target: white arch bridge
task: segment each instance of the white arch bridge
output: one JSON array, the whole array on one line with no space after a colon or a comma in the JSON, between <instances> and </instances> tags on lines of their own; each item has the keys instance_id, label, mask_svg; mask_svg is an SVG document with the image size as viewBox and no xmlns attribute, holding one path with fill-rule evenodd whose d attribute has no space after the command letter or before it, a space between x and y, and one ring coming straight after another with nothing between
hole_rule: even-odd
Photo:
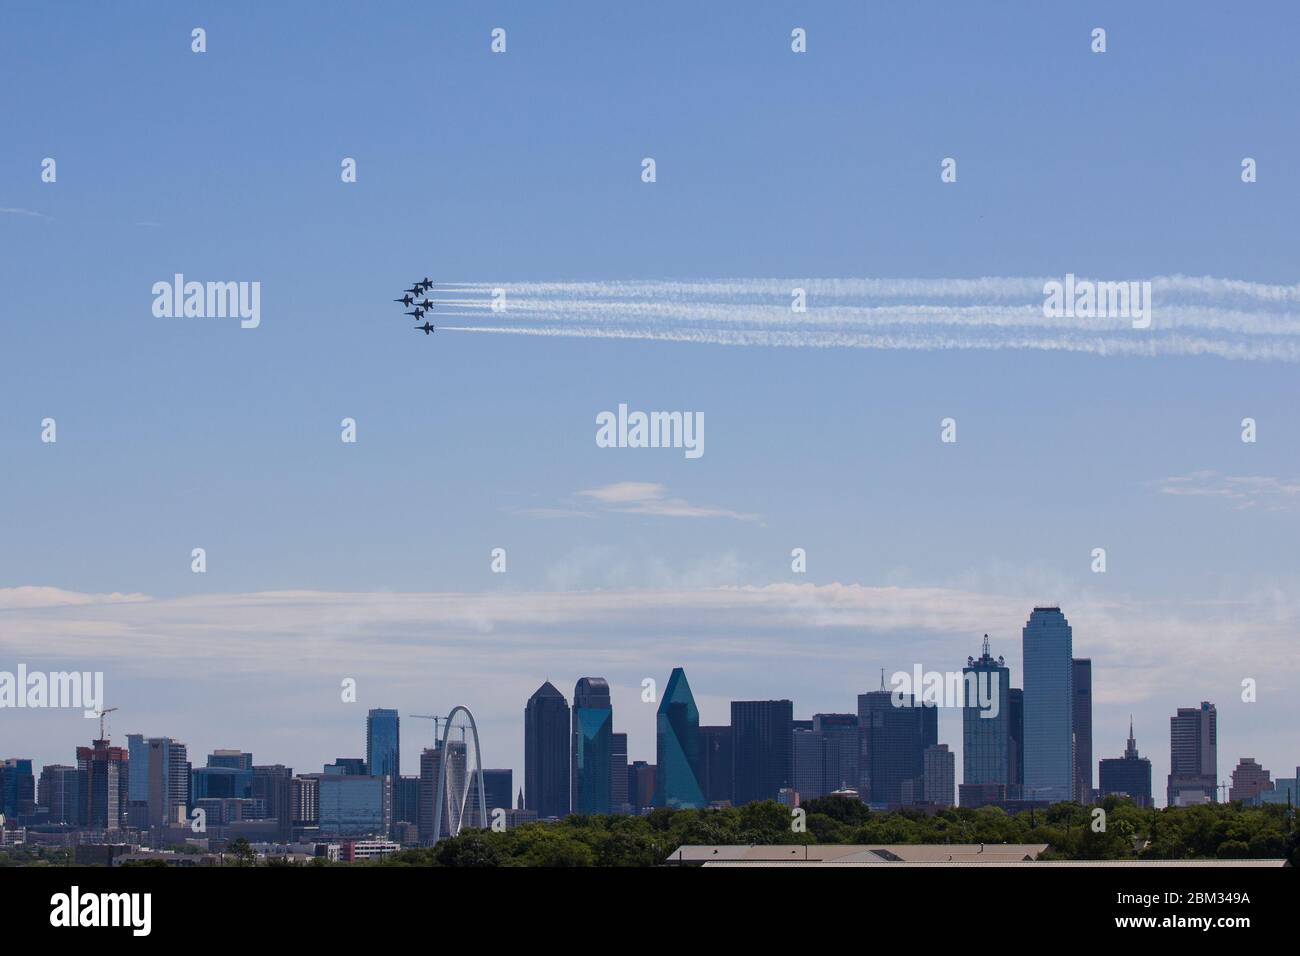
<instances>
[{"instance_id":1,"label":"white arch bridge","mask_svg":"<svg viewBox=\"0 0 1300 956\"><path fill-rule=\"evenodd\" d=\"M433 827L433 840L435 844L442 839L444 806L448 811L448 832L453 837L459 834L464 823L472 778L477 777L478 822L481 827L488 827L490 823L487 813L480 744L476 723L470 710L462 705L456 705L450 711L445 722L439 747L439 768ZM466 772L460 781L456 773L449 774L450 757L449 738L455 717L461 712L467 720L473 736L475 767L472 775L469 771L469 759L466 753Z\"/></svg>"}]
</instances>

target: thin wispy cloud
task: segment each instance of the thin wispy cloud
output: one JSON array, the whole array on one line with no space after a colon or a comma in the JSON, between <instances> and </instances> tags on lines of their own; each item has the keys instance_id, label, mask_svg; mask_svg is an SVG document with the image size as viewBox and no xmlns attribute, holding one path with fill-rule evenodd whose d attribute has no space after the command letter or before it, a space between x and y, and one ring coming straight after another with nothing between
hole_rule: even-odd
<instances>
[{"instance_id":1,"label":"thin wispy cloud","mask_svg":"<svg viewBox=\"0 0 1300 956\"><path fill-rule=\"evenodd\" d=\"M24 208L14 207L0 207L0 214L37 218L52 221L53 217L40 212Z\"/></svg>"},{"instance_id":2,"label":"thin wispy cloud","mask_svg":"<svg viewBox=\"0 0 1300 956\"><path fill-rule=\"evenodd\" d=\"M1044 284L1054 278L1006 277L927 279L726 279L689 282L653 281L548 282L463 285L440 302L450 331L553 337L649 340L728 346L926 350L990 350L1011 349L1076 352L1101 356L1210 356L1240 360L1300 361L1300 285L1272 285L1241 280L1177 275L1151 278L1151 328L1134 330L1131 319L1119 316L1050 318L1044 315ZM497 288L505 291L505 311L490 310L491 293ZM806 312L792 310L792 291L806 292ZM1138 277L1109 277L1115 281L1131 281ZM491 320L456 323L463 318Z\"/></svg>"},{"instance_id":3,"label":"thin wispy cloud","mask_svg":"<svg viewBox=\"0 0 1300 956\"><path fill-rule=\"evenodd\" d=\"M1238 476L1222 474L1211 470L1201 470L1182 476L1168 477L1154 483L1161 494L1184 497L1203 497L1223 499L1239 510L1254 509L1269 511L1287 511L1300 510L1300 478L1287 479L1275 476Z\"/></svg>"},{"instance_id":4,"label":"thin wispy cloud","mask_svg":"<svg viewBox=\"0 0 1300 956\"><path fill-rule=\"evenodd\" d=\"M578 496L591 501L609 512L679 518L723 518L742 521L757 521L757 515L738 512L717 506L694 504L678 497L670 497L666 486L658 483L638 482L620 482L578 492Z\"/></svg>"},{"instance_id":5,"label":"thin wispy cloud","mask_svg":"<svg viewBox=\"0 0 1300 956\"><path fill-rule=\"evenodd\" d=\"M573 496L573 504L512 509L513 513L528 517L547 520L598 518L603 514L637 515L672 518L714 518L749 522L760 520L760 515L740 512L714 505L693 503L682 498L669 495L667 486L660 483L625 481L578 491Z\"/></svg>"}]
</instances>

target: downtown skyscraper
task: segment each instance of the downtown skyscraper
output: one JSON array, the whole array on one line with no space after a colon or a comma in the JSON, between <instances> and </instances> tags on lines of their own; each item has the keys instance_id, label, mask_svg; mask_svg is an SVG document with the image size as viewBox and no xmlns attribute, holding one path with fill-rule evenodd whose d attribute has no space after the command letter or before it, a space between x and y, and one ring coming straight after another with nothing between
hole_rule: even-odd
<instances>
[{"instance_id":1,"label":"downtown skyscraper","mask_svg":"<svg viewBox=\"0 0 1300 956\"><path fill-rule=\"evenodd\" d=\"M400 717L396 710L375 708L367 713L366 734L366 769L368 774L375 776L387 776L395 782L400 778Z\"/></svg>"},{"instance_id":2,"label":"downtown skyscraper","mask_svg":"<svg viewBox=\"0 0 1300 956\"><path fill-rule=\"evenodd\" d=\"M530 697L525 710L525 806L529 810L535 811L541 819L566 816L570 809L570 717L568 704L562 693L548 680Z\"/></svg>"},{"instance_id":3,"label":"downtown skyscraper","mask_svg":"<svg viewBox=\"0 0 1300 956\"><path fill-rule=\"evenodd\" d=\"M1179 708L1171 719L1170 742L1170 771L1167 782L1167 806L1177 806L1217 801L1217 709L1211 702L1201 702L1199 708Z\"/></svg>"},{"instance_id":4,"label":"downtown skyscraper","mask_svg":"<svg viewBox=\"0 0 1300 956\"><path fill-rule=\"evenodd\" d=\"M1011 702L1010 671L1002 657L992 658L989 639L985 634L980 658L969 657L963 672L966 690L962 714L963 724L963 763L962 782L966 785L991 785L995 787L1008 787L1011 782L1012 767ZM980 694L989 702L987 707L980 707ZM1000 790L1001 797L1007 797L1006 790ZM972 694L972 683L976 692Z\"/></svg>"},{"instance_id":5,"label":"downtown skyscraper","mask_svg":"<svg viewBox=\"0 0 1300 956\"><path fill-rule=\"evenodd\" d=\"M612 707L608 683L603 677L585 677L578 680L575 687L572 711L571 795L572 812L585 815L610 813L613 809L611 799L612 775Z\"/></svg>"},{"instance_id":6,"label":"downtown skyscraper","mask_svg":"<svg viewBox=\"0 0 1300 956\"><path fill-rule=\"evenodd\" d=\"M700 781L701 762L699 713L683 669L677 666L672 672L657 712L656 744L655 793L654 805L678 808L697 808L706 805Z\"/></svg>"},{"instance_id":7,"label":"downtown skyscraper","mask_svg":"<svg viewBox=\"0 0 1300 956\"><path fill-rule=\"evenodd\" d=\"M733 701L730 708L733 769L733 800L738 805L756 801L776 799L780 789L793 786L793 704L791 700L766 700L762 701Z\"/></svg>"},{"instance_id":8,"label":"downtown skyscraper","mask_svg":"<svg viewBox=\"0 0 1300 956\"><path fill-rule=\"evenodd\" d=\"M1072 660L1072 726L1073 734L1075 799L1085 806L1091 802L1093 773L1092 768L1092 661L1088 658Z\"/></svg>"},{"instance_id":9,"label":"downtown skyscraper","mask_svg":"<svg viewBox=\"0 0 1300 956\"><path fill-rule=\"evenodd\" d=\"M1072 629L1059 607L1035 607L1023 630L1024 704L1024 799L1054 802L1075 799L1074 773Z\"/></svg>"},{"instance_id":10,"label":"downtown skyscraper","mask_svg":"<svg viewBox=\"0 0 1300 956\"><path fill-rule=\"evenodd\" d=\"M936 706L924 703L911 695L903 695L895 702L895 693L885 688L882 672L881 690L858 694L858 719L860 740L859 791L861 800L877 807L906 806L924 802L924 756L926 748L937 743L938 710Z\"/></svg>"}]
</instances>

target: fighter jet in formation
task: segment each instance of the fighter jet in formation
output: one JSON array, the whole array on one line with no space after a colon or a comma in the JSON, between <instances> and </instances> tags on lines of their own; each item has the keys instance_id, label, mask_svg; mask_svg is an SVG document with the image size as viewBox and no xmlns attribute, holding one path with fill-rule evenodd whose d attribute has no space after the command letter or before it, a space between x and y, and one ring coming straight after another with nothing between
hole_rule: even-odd
<instances>
[{"instance_id":1,"label":"fighter jet in formation","mask_svg":"<svg viewBox=\"0 0 1300 956\"><path fill-rule=\"evenodd\" d=\"M403 314L413 317L417 323L425 319L425 315L435 307L436 303L426 296L434 287L434 280L428 276L414 282L410 288L403 290L403 296L392 301L402 303L408 310ZM424 331L426 335L430 334L435 331L435 327L427 321L422 325L413 326L416 331Z\"/></svg>"}]
</instances>

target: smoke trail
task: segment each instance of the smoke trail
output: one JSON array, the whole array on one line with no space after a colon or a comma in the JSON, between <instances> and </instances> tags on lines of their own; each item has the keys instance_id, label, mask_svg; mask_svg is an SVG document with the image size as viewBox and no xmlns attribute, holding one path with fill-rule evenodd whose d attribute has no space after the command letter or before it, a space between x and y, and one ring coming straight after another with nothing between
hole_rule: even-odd
<instances>
[{"instance_id":1,"label":"smoke trail","mask_svg":"<svg viewBox=\"0 0 1300 956\"><path fill-rule=\"evenodd\" d=\"M1210 356L1239 360L1300 362L1300 285L1273 285L1228 279L1174 275L1150 279L1150 328L1136 328L1128 315L1048 317L1044 309L1044 283L1043 278L907 279L824 278L658 281L532 282L507 284L459 283L438 301L442 317L470 320L441 328L451 331L555 337L647 340L730 346L936 350L969 349L1020 349L1131 356ZM802 290L806 311L795 311L795 290Z\"/></svg>"}]
</instances>

